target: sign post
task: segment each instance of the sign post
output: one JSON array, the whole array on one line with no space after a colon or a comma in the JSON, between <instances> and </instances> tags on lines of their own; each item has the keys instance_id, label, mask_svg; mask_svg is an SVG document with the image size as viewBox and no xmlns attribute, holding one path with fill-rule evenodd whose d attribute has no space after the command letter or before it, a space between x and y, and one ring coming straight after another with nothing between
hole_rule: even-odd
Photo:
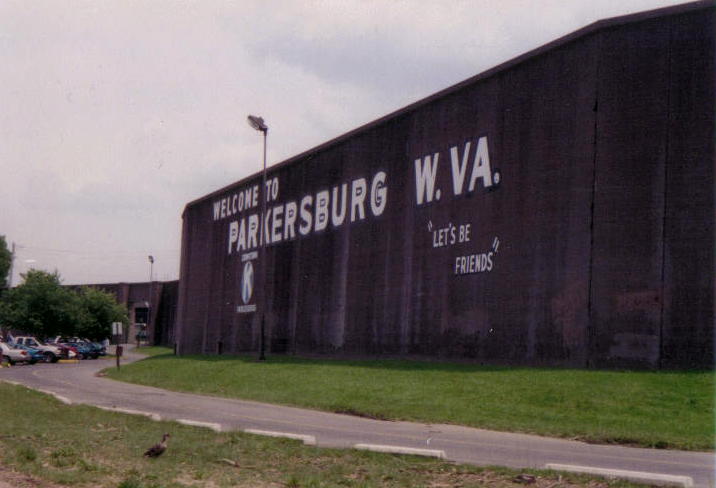
<instances>
[{"instance_id":1,"label":"sign post","mask_svg":"<svg viewBox=\"0 0 716 488\"><path fill-rule=\"evenodd\" d=\"M120 359L123 353L123 346L119 345L117 345L116 348L116 367L119 371L120 367Z\"/></svg>"}]
</instances>

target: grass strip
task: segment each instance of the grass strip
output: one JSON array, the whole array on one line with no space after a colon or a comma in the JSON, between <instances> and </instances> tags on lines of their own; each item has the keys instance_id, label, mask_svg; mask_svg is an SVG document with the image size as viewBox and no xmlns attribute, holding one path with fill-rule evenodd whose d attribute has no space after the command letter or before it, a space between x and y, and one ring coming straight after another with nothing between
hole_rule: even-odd
<instances>
[{"instance_id":1,"label":"grass strip","mask_svg":"<svg viewBox=\"0 0 716 488\"><path fill-rule=\"evenodd\" d=\"M169 355L174 353L170 348L159 346L142 346L139 348L134 348L133 351L149 357L158 356L160 355L164 356Z\"/></svg>"},{"instance_id":2,"label":"grass strip","mask_svg":"<svg viewBox=\"0 0 716 488\"><path fill-rule=\"evenodd\" d=\"M710 371L607 371L542 368L490 367L476 365L398 360L353 361L272 356L264 363L247 356L174 356L165 348L152 350L155 356L107 373L111 378L174 390L275 403L378 418L436 423L449 423L505 431L530 433L596 442L691 450L712 450L714 446L714 373Z\"/></svg>"},{"instance_id":3,"label":"grass strip","mask_svg":"<svg viewBox=\"0 0 716 488\"><path fill-rule=\"evenodd\" d=\"M0 444L0 472L5 480L12 479L10 469L43 481L40 486L63 485L75 487L168 488L192 486L221 487L351 487L524 486L525 479L532 481L531 486L542 488L558 486L599 488L614 486L636 486L625 482L599 480L579 475L559 475L551 472L462 466L426 458L389 455L353 450L324 449L304 446L301 442L237 433L215 433L210 430L182 425L174 422L154 422L142 417L113 413L83 405L63 405L49 396L18 386L0 383L0 396L5 404L19 407L5 409ZM145 449L159 440L165 431L172 435L167 452L157 459L147 459L142 456Z\"/></svg>"}]
</instances>

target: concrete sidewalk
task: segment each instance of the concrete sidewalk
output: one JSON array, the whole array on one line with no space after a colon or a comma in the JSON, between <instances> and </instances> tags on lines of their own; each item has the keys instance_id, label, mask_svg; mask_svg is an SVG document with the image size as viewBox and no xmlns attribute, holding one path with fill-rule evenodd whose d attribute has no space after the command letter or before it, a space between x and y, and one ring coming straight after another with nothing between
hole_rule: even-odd
<instances>
[{"instance_id":1,"label":"concrete sidewalk","mask_svg":"<svg viewBox=\"0 0 716 488\"><path fill-rule=\"evenodd\" d=\"M497 432L451 425L383 421L317 411L238 400L167 391L162 389L119 382L95 376L99 370L115 365L111 360L86 360L76 364L46 364L0 370L0 379L9 380L56 395L61 401L94 405L98 407L143 414L156 419L186 421L223 431L234 430L262 431L268 435L287 435L321 446L347 448L354 447L358 444L400 452L416 450L424 454L477 465L498 465L519 468L544 468L548 464L583 466L605 469L633 471L692 478L695 486L705 487L714 486L714 453L659 450L588 444L580 442L521 434ZM135 351L125 349L127 353L123 363L142 358ZM676 482L683 487L689 483Z\"/></svg>"}]
</instances>

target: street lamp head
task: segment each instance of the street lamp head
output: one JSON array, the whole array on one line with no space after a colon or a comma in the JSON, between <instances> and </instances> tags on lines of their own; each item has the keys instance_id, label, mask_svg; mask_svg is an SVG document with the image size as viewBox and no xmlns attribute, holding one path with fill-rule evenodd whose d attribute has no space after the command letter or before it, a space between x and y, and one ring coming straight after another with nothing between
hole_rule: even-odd
<instances>
[{"instance_id":1,"label":"street lamp head","mask_svg":"<svg viewBox=\"0 0 716 488\"><path fill-rule=\"evenodd\" d=\"M247 118L249 125L256 130L266 133L268 131L268 127L265 123L262 117L251 115L250 114Z\"/></svg>"}]
</instances>

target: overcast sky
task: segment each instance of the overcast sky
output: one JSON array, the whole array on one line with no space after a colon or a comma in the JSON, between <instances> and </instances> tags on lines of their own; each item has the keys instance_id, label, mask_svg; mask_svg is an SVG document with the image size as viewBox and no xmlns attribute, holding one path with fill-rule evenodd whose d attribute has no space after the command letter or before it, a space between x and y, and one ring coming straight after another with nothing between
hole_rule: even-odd
<instances>
[{"instance_id":1,"label":"overcast sky","mask_svg":"<svg viewBox=\"0 0 716 488\"><path fill-rule=\"evenodd\" d=\"M13 284L30 268L58 270L67 284L149 280L148 254L155 256L154 280L178 279L182 211L186 203L261 170L261 135L246 124L247 114L261 114L269 125L268 162L272 165L539 46L600 19L680 3L668 0L442 0L284 1L65 1L1 0L0 5L0 234L17 245Z\"/></svg>"}]
</instances>

